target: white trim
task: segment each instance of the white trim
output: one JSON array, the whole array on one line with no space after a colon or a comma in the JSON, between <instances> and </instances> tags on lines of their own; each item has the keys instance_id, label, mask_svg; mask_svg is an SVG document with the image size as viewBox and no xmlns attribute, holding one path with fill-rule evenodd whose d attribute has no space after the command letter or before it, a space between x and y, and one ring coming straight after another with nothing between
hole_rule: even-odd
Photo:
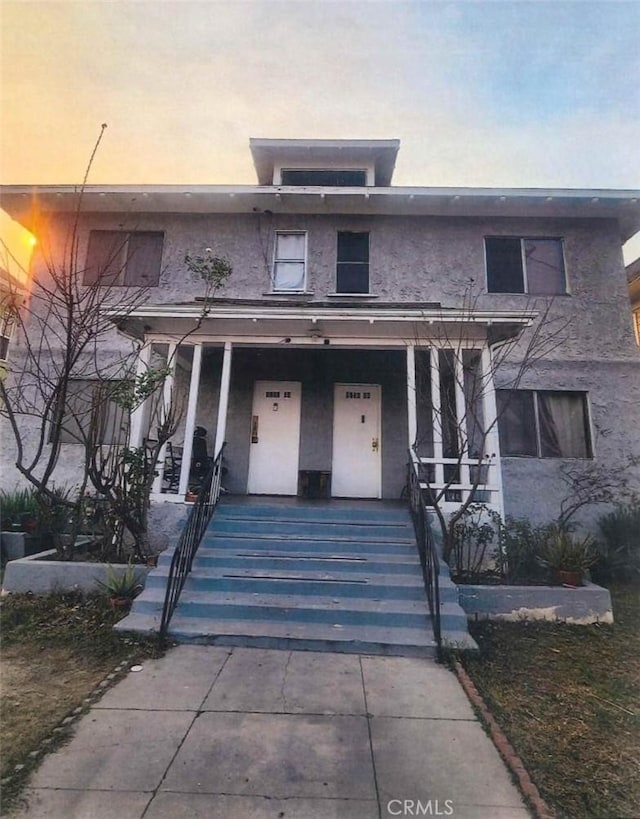
<instances>
[{"instance_id":1,"label":"white trim","mask_svg":"<svg viewBox=\"0 0 640 819\"><path fill-rule=\"evenodd\" d=\"M417 406L416 383L416 374L415 345L409 344L406 349L407 353L406 365L407 367L407 398L408 420L408 439L409 447L415 446L417 438Z\"/></svg>"},{"instance_id":2,"label":"white trim","mask_svg":"<svg viewBox=\"0 0 640 819\"><path fill-rule=\"evenodd\" d=\"M504 519L504 503L499 434L499 422L496 422L485 440L485 444L491 444L490 448L485 446L488 451L489 458L487 462L489 475L492 483L496 485L495 495L491 496L491 505ZM484 412L484 423L486 429L497 417L497 409L495 385L494 379L489 375L492 371L492 351L488 345L482 351L481 359Z\"/></svg>"},{"instance_id":3,"label":"white trim","mask_svg":"<svg viewBox=\"0 0 640 819\"><path fill-rule=\"evenodd\" d=\"M438 348L432 346L429 351L429 361L431 380L431 395L432 417L433 445L435 468L434 480L435 484L444 484L443 441L440 384L440 365Z\"/></svg>"},{"instance_id":4,"label":"white trim","mask_svg":"<svg viewBox=\"0 0 640 819\"><path fill-rule=\"evenodd\" d=\"M279 229L274 231L273 252L271 271L271 290L270 295L299 294L307 292L308 272L308 231L292 229L284 230ZM304 237L304 254L302 259L304 280L302 288L284 288L276 287L276 264L280 261L284 262L301 261L292 259L279 259L277 255L279 235L300 235Z\"/></svg>"},{"instance_id":5,"label":"white trim","mask_svg":"<svg viewBox=\"0 0 640 819\"><path fill-rule=\"evenodd\" d=\"M419 322L477 324L495 323L520 324L527 327L537 316L537 311L509 311L483 310L470 313L466 309L412 308L403 308L401 304L392 308L371 306L365 312L362 308L336 307L311 307L300 308L279 304L268 304L256 307L221 305L214 304L209 310L208 319L251 319L282 321L287 320L310 320L313 315L318 319L341 321L369 322L372 318L378 321L401 322ZM144 305L128 313L126 317L155 318L179 318L196 319L202 316L202 304L195 302L188 305L169 304L165 305ZM121 316L120 309L107 307L102 311L105 316ZM371 294L332 294L343 297L366 297L371 298Z\"/></svg>"},{"instance_id":6,"label":"white trim","mask_svg":"<svg viewBox=\"0 0 640 819\"><path fill-rule=\"evenodd\" d=\"M159 411L159 423L163 423L165 419L166 408L170 406L175 378L175 372L177 361L177 344L173 342L169 344L167 356L167 362L170 366L170 371L164 381L163 388L163 401ZM152 493L161 493L164 474L165 462L167 447L166 442L162 446L158 455L158 460L155 466L156 476L152 489ZM150 428L149 433L153 432Z\"/></svg>"},{"instance_id":7,"label":"white trim","mask_svg":"<svg viewBox=\"0 0 640 819\"><path fill-rule=\"evenodd\" d=\"M230 386L232 351L232 343L227 341L224 346L222 372L221 370L220 389L214 453L214 457L217 457L223 446L226 433L226 427Z\"/></svg>"},{"instance_id":8,"label":"white trim","mask_svg":"<svg viewBox=\"0 0 640 819\"><path fill-rule=\"evenodd\" d=\"M130 446L136 448L142 446L143 432L143 424L149 398L147 401L141 403L131 412L131 423L129 436ZM136 378L142 375L148 370L149 366L151 351L151 342L147 342L140 350L136 364Z\"/></svg>"},{"instance_id":9,"label":"white trim","mask_svg":"<svg viewBox=\"0 0 640 819\"><path fill-rule=\"evenodd\" d=\"M188 401L185 423L183 449L178 490L178 495L183 498L187 492L190 472L192 451L199 392L202 355L202 344L188 345L193 347L193 357L190 377Z\"/></svg>"},{"instance_id":10,"label":"white trim","mask_svg":"<svg viewBox=\"0 0 640 819\"><path fill-rule=\"evenodd\" d=\"M470 469L467 462L468 456L469 418L466 418L466 400L464 392L464 370L462 356L463 348L459 345L454 351L454 382L456 422L455 426L458 437L458 446L461 454L459 482L462 486L470 485ZM463 495L463 501L467 500Z\"/></svg>"}]
</instances>

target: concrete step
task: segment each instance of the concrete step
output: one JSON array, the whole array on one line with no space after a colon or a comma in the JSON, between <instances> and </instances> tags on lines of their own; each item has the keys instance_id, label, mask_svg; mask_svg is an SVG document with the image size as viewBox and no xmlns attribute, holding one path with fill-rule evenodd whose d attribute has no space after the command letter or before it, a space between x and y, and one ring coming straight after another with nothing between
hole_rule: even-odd
<instances>
[{"instance_id":1,"label":"concrete step","mask_svg":"<svg viewBox=\"0 0 640 819\"><path fill-rule=\"evenodd\" d=\"M216 516L219 520L229 518L283 520L297 521L302 520L325 523L332 522L363 522L398 523L405 525L408 519L405 504L382 505L375 501L355 504L333 504L322 501L293 504L261 504L263 505L230 502L225 500L217 507Z\"/></svg>"},{"instance_id":2,"label":"concrete step","mask_svg":"<svg viewBox=\"0 0 640 819\"><path fill-rule=\"evenodd\" d=\"M413 572L419 564L417 557L412 560L409 556L399 558L394 556L382 558L376 555L342 556L329 555L320 557L316 555L305 553L284 553L257 551L204 550L198 552L195 563L197 568L246 568L247 564L262 570L317 571L338 571L388 573L400 574Z\"/></svg>"},{"instance_id":3,"label":"concrete step","mask_svg":"<svg viewBox=\"0 0 640 819\"><path fill-rule=\"evenodd\" d=\"M252 647L335 651L350 653L414 656L435 656L435 646L430 629L388 628L358 625L228 620L208 620L201 618L184 618L177 612L171 623L170 636L182 642L195 642L218 645L238 645Z\"/></svg>"},{"instance_id":4,"label":"concrete step","mask_svg":"<svg viewBox=\"0 0 640 819\"><path fill-rule=\"evenodd\" d=\"M408 539L395 540L387 538L379 539L360 536L358 539L333 537L331 538L295 535L238 533L234 532L220 533L210 531L205 534L200 549L214 548L218 549L227 548L233 549L242 548L273 550L320 552L329 552L337 554L351 554L361 552L377 552L381 554L418 555L414 544Z\"/></svg>"},{"instance_id":5,"label":"concrete step","mask_svg":"<svg viewBox=\"0 0 640 819\"><path fill-rule=\"evenodd\" d=\"M280 519L226 518L215 515L210 525L207 537L218 534L229 534L274 535L281 538L292 535L297 535L307 538L318 536L324 539L342 538L358 540L364 536L367 540L412 542L413 531L409 523L384 523L361 521L330 522Z\"/></svg>"}]
</instances>

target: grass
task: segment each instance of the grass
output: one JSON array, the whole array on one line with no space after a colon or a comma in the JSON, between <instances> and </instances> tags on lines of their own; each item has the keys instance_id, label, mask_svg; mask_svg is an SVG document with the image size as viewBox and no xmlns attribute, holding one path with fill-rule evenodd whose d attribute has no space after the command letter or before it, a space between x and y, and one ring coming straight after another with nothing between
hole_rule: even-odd
<instances>
[{"instance_id":1,"label":"grass","mask_svg":"<svg viewBox=\"0 0 640 819\"><path fill-rule=\"evenodd\" d=\"M0 778L11 777L2 787L2 813L14 803L29 773L38 761L31 755L62 721L77 708L116 665L126 659L134 661L159 654L156 641L124 637L113 631L113 624L123 616L112 611L105 595L95 595L84 598L78 594L55 594L40 598L27 594L6 596L0 603L0 627L2 635L2 699L0 703L0 746L2 750ZM63 735L57 735L50 748L63 739ZM16 775L15 766L24 766Z\"/></svg>"},{"instance_id":2,"label":"grass","mask_svg":"<svg viewBox=\"0 0 640 819\"><path fill-rule=\"evenodd\" d=\"M487 622L473 624L470 628L481 649L480 656L463 658L464 666L521 758L543 797L562 819L631 819L640 815L640 585L611 587L615 621L613 625L574 626L558 623L509 623Z\"/></svg>"}]
</instances>

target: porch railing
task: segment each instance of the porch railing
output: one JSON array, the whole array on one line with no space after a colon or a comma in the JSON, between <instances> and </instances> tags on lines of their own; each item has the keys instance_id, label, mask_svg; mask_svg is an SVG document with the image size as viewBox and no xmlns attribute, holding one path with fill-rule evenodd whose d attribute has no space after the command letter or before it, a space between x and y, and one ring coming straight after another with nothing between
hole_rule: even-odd
<instances>
[{"instance_id":1,"label":"porch railing","mask_svg":"<svg viewBox=\"0 0 640 819\"><path fill-rule=\"evenodd\" d=\"M431 615L438 659L441 659L442 647L439 580L440 560L427 513L428 497L420 479L420 460L411 447L409 451L408 474L408 496L422 570L426 594Z\"/></svg>"},{"instance_id":2,"label":"porch railing","mask_svg":"<svg viewBox=\"0 0 640 819\"><path fill-rule=\"evenodd\" d=\"M209 523L219 498L222 474L223 447L214 460L209 471L198 490L197 498L192 508L175 550L169 571L160 627L160 641L165 641L170 621L178 602L186 579L191 570L194 557Z\"/></svg>"}]
</instances>

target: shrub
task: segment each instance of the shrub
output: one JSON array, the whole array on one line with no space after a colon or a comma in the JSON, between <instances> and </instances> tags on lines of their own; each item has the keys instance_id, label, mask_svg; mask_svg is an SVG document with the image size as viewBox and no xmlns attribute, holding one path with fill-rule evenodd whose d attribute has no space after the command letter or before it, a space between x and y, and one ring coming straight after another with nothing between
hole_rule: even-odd
<instances>
[{"instance_id":1,"label":"shrub","mask_svg":"<svg viewBox=\"0 0 640 819\"><path fill-rule=\"evenodd\" d=\"M508 516L500 528L500 554L502 575L510 582L516 582L524 580L542 580L542 573L537 557L543 549L549 535L550 525L535 526L527 519L519 519Z\"/></svg>"},{"instance_id":2,"label":"shrub","mask_svg":"<svg viewBox=\"0 0 640 819\"><path fill-rule=\"evenodd\" d=\"M629 504L619 504L614 511L600 517L598 521L599 536L597 544L598 560L592 571L594 579L603 582L614 580L637 579L640 575L640 501L637 499Z\"/></svg>"},{"instance_id":3,"label":"shrub","mask_svg":"<svg viewBox=\"0 0 640 819\"><path fill-rule=\"evenodd\" d=\"M499 574L496 564L498 532L500 525L500 516L483 504L471 504L453 528L454 544L451 556L453 573L459 582L472 582L483 576Z\"/></svg>"}]
</instances>

